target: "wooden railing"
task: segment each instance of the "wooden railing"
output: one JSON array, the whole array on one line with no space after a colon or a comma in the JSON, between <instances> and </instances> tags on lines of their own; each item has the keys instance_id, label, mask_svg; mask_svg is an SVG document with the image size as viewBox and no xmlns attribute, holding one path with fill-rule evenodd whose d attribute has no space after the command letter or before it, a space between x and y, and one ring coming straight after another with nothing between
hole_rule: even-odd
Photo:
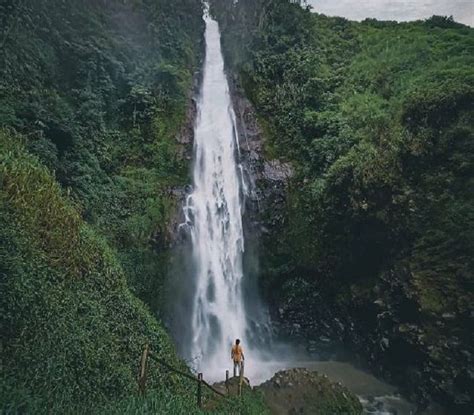
<instances>
[{"instance_id":1,"label":"wooden railing","mask_svg":"<svg viewBox=\"0 0 474 415\"><path fill-rule=\"evenodd\" d=\"M145 347L141 357L140 366L140 370L138 379L139 393L145 396L146 390L147 366L148 358L150 358L162 366L175 373L181 376L191 380L197 383L197 403L200 408L202 407L202 386L205 386L214 393L225 398L228 396L217 390L211 385L203 379L203 373L198 373L197 377L173 367L163 360L157 357L150 349L148 343ZM226 371L226 388L228 392L229 371ZM240 381L239 394L241 394L241 386L242 380Z\"/></svg>"}]
</instances>

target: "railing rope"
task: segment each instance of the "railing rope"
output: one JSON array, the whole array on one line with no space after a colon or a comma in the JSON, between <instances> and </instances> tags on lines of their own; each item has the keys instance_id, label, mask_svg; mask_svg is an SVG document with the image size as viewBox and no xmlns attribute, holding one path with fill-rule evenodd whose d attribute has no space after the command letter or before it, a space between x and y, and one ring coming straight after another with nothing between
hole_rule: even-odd
<instances>
[{"instance_id":1,"label":"railing rope","mask_svg":"<svg viewBox=\"0 0 474 415\"><path fill-rule=\"evenodd\" d=\"M176 369L170 365L165 361L164 360L157 357L151 352L149 352L149 356L155 361L170 370L182 376L197 382L197 378L189 374Z\"/></svg>"},{"instance_id":2,"label":"railing rope","mask_svg":"<svg viewBox=\"0 0 474 415\"><path fill-rule=\"evenodd\" d=\"M197 382L197 403L200 408L202 407L202 385L204 385L214 393L223 397L227 397L226 395L217 390L203 379L203 374L199 372L197 378L180 370L174 368L162 359L157 357L150 349L147 343L141 357L140 366L140 371L138 380L139 388L139 392L141 395L145 395L146 389L146 374L148 357L173 372L191 380ZM226 371L226 385L228 389L228 371Z\"/></svg>"},{"instance_id":3,"label":"railing rope","mask_svg":"<svg viewBox=\"0 0 474 415\"><path fill-rule=\"evenodd\" d=\"M223 397L226 397L226 395L222 393L217 390L211 385L208 383L203 379L202 378L202 383L209 389L215 393Z\"/></svg>"}]
</instances>

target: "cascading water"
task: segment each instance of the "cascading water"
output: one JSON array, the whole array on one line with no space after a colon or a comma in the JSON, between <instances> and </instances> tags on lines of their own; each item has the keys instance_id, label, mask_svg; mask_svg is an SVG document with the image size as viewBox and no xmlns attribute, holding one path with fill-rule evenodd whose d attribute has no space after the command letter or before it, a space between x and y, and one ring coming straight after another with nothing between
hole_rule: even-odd
<instances>
[{"instance_id":1,"label":"cascading water","mask_svg":"<svg viewBox=\"0 0 474 415\"><path fill-rule=\"evenodd\" d=\"M240 154L235 117L226 76L220 42L218 23L205 13L206 30L205 34L206 50L203 78L198 104L198 114L194 133L194 187L184 207L185 222L182 227L189 230L191 246L183 246L178 254L170 284L172 292L169 296L173 302L168 320L181 353L196 370L204 373L205 379L209 381L220 381L224 379L226 369L231 369L230 348L236 337L242 339L246 357L245 373L254 385L267 380L277 371L293 367L306 367L328 374L333 380L356 386L362 398L379 394L378 401L393 400L399 403L394 407L401 413L412 413L399 408L406 403L397 397L392 397L393 389L347 363L315 361L313 356L297 351L286 343L271 341L272 337L269 333L266 314L255 292L255 287L244 273L243 261L244 253L243 198L247 191L239 158ZM190 247L192 251L192 264L188 263ZM381 410L378 414L392 413Z\"/></svg>"},{"instance_id":2,"label":"cascading water","mask_svg":"<svg viewBox=\"0 0 474 415\"><path fill-rule=\"evenodd\" d=\"M205 34L206 50L202 88L198 104L198 115L195 132L194 190L188 197L184 210L187 223L190 227L194 267L194 295L190 316L192 337L188 356L194 359L198 370L205 370L207 378L222 379L225 369L230 367L230 347L235 338L241 338L245 346L248 333L246 313L243 295L243 271L242 258L244 250L244 242L242 218L242 194L243 183L241 169L236 159L238 155L238 141L236 133L235 117L226 76L220 42L220 34L217 22L205 13L206 30Z\"/></svg>"},{"instance_id":3,"label":"cascading water","mask_svg":"<svg viewBox=\"0 0 474 415\"><path fill-rule=\"evenodd\" d=\"M172 292L170 296L174 301L169 319L180 352L197 371L203 372L207 381L220 381L224 379L226 369L231 369L230 348L236 337L243 341L246 358L245 373L254 385L266 380L279 370L294 367L305 367L326 373L334 380L357 386L362 397L380 394L378 401L391 400L400 401L399 397L383 396L393 394L392 388L346 363L332 362L318 362L304 352L300 353L285 343L271 341L267 324L267 317L255 291L255 287L244 273L243 261L244 253L243 200L246 190L242 168L239 162L239 147L235 117L224 67L218 23L205 13L206 29L206 56L194 137L194 187L184 207L185 222L182 226L190 231L191 247L185 246L180 254L172 278ZM188 264L189 248L192 249L192 264ZM397 409L401 413L410 413L400 409L398 404ZM382 410L379 414L389 413Z\"/></svg>"}]
</instances>

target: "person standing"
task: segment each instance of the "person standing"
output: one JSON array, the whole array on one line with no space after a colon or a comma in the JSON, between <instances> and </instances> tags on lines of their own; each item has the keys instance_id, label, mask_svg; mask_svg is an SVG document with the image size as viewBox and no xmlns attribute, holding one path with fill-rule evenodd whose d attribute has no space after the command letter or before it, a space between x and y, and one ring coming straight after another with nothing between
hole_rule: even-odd
<instances>
[{"instance_id":1,"label":"person standing","mask_svg":"<svg viewBox=\"0 0 474 415\"><path fill-rule=\"evenodd\" d=\"M232 358L234 364L233 369L233 375L235 378L237 371L237 367L239 372L239 377L244 375L243 374L243 364L245 359L242 346L240 344L240 339L236 339L235 343L236 344L232 346L231 355L231 360Z\"/></svg>"}]
</instances>

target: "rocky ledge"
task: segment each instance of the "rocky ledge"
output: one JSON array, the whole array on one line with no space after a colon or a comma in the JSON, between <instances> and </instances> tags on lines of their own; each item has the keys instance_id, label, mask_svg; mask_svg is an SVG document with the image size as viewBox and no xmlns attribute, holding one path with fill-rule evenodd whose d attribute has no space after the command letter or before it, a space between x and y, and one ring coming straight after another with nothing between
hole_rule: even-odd
<instances>
[{"instance_id":1,"label":"rocky ledge","mask_svg":"<svg viewBox=\"0 0 474 415\"><path fill-rule=\"evenodd\" d=\"M327 377L316 372L298 368L278 372L269 380L254 389L262 393L265 401L272 413L276 415L299 414L328 415L336 415L340 414L351 415L362 414L363 409L361 404L356 396L346 388L339 383L333 383Z\"/></svg>"}]
</instances>

